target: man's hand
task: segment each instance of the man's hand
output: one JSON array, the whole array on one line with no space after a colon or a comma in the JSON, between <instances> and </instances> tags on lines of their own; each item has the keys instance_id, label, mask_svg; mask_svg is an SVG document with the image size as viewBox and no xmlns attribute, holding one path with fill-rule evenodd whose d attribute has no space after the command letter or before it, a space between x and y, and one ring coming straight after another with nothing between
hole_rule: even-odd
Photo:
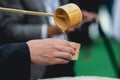
<instances>
[{"instance_id":1,"label":"man's hand","mask_svg":"<svg viewBox=\"0 0 120 80\"><path fill-rule=\"evenodd\" d=\"M55 25L49 25L47 29L47 37L50 38L53 36L63 34L61 30Z\"/></svg>"},{"instance_id":2,"label":"man's hand","mask_svg":"<svg viewBox=\"0 0 120 80\"><path fill-rule=\"evenodd\" d=\"M27 42L30 52L31 58L31 62L35 64L46 65L62 64L68 63L72 58L75 52L76 48L76 46L70 42L64 40L52 39L48 38L50 39L35 40L31 40Z\"/></svg>"},{"instance_id":3,"label":"man's hand","mask_svg":"<svg viewBox=\"0 0 120 80\"><path fill-rule=\"evenodd\" d=\"M89 27L93 23L97 22L98 21L98 17L96 13L90 12L84 10L82 10L82 22L78 25L66 31L66 33L69 33L75 31L76 30L82 29L82 27L85 27L83 26L84 24L88 24L86 27ZM89 23L89 24L88 23Z\"/></svg>"},{"instance_id":4,"label":"man's hand","mask_svg":"<svg viewBox=\"0 0 120 80\"><path fill-rule=\"evenodd\" d=\"M96 13L90 12L83 10L82 11L83 20L88 19L93 19L98 20L98 17Z\"/></svg>"}]
</instances>

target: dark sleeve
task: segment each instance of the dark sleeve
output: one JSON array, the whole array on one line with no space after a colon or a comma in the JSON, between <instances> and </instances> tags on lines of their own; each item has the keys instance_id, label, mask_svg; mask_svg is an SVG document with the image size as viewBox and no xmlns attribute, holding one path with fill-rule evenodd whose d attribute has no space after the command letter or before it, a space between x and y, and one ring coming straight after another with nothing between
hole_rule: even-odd
<instances>
[{"instance_id":1,"label":"dark sleeve","mask_svg":"<svg viewBox=\"0 0 120 80\"><path fill-rule=\"evenodd\" d=\"M12 44L9 44L1 46L0 47L0 80L29 80L30 74L30 55L28 47L26 43L16 43Z\"/></svg>"}]
</instances>

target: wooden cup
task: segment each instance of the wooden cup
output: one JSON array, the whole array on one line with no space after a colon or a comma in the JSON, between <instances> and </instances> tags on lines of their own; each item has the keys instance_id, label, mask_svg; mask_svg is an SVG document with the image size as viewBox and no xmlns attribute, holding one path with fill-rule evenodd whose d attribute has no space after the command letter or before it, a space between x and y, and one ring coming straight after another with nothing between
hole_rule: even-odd
<instances>
[{"instance_id":1,"label":"wooden cup","mask_svg":"<svg viewBox=\"0 0 120 80\"><path fill-rule=\"evenodd\" d=\"M69 3L69 4L64 5L56 9L54 15L54 20L58 28L59 28L64 31L65 31L71 28L76 26L76 25L80 24L80 23L82 20L82 13L80 9L77 5L73 3Z\"/></svg>"},{"instance_id":2,"label":"wooden cup","mask_svg":"<svg viewBox=\"0 0 120 80\"><path fill-rule=\"evenodd\" d=\"M75 53L75 55L73 55L72 60L78 60L80 50L81 44L73 42L70 43L73 44L77 47Z\"/></svg>"}]
</instances>

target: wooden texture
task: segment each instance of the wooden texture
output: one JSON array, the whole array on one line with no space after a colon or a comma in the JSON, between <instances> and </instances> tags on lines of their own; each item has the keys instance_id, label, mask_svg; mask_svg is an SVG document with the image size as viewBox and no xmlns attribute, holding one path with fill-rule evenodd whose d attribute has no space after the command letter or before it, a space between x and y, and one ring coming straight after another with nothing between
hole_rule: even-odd
<instances>
[{"instance_id":1,"label":"wooden texture","mask_svg":"<svg viewBox=\"0 0 120 80\"><path fill-rule=\"evenodd\" d=\"M75 56L74 54L72 60L78 60L80 48L82 46L78 43L73 42L72 44L73 44L77 47L75 52Z\"/></svg>"},{"instance_id":2,"label":"wooden texture","mask_svg":"<svg viewBox=\"0 0 120 80\"><path fill-rule=\"evenodd\" d=\"M71 3L61 6L55 10L54 16L54 20L58 28L60 28L60 29L65 31L76 26L80 24L82 20L82 13L80 9L77 5L73 3Z\"/></svg>"},{"instance_id":3,"label":"wooden texture","mask_svg":"<svg viewBox=\"0 0 120 80\"><path fill-rule=\"evenodd\" d=\"M0 7L0 11L12 13L23 14L31 15L40 16L52 16L53 18L54 14L41 12L30 11L22 10L15 9L7 8Z\"/></svg>"}]
</instances>

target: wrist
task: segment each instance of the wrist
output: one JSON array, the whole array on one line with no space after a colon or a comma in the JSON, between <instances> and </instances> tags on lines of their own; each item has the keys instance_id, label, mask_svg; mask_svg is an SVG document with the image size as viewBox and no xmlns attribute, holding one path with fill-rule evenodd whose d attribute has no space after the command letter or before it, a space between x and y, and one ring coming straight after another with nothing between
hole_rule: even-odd
<instances>
[{"instance_id":1,"label":"wrist","mask_svg":"<svg viewBox=\"0 0 120 80\"><path fill-rule=\"evenodd\" d=\"M62 31L56 27L54 26L49 26L47 30L47 37L49 37L49 38L55 35L59 35L62 34Z\"/></svg>"}]
</instances>

